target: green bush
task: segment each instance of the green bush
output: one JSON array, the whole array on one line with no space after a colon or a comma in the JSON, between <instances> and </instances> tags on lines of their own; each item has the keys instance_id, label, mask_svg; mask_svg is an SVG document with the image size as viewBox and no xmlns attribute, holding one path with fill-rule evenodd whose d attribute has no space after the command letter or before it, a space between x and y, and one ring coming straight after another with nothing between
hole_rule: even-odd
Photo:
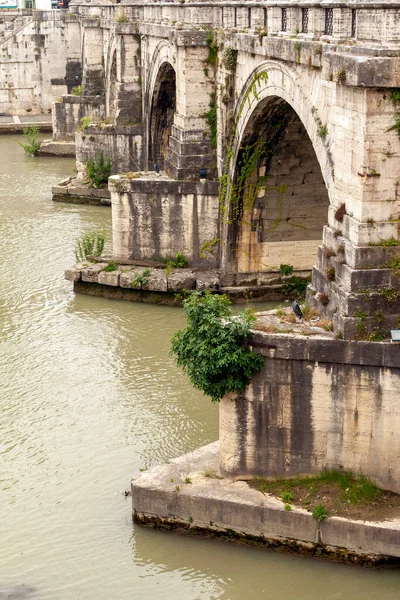
<instances>
[{"instance_id":1,"label":"green bush","mask_svg":"<svg viewBox=\"0 0 400 600\"><path fill-rule=\"evenodd\" d=\"M109 158L106 162L104 159L103 153L101 151L97 154L95 159L89 158L86 164L86 170L88 178L94 187L100 187L102 184L107 182L111 174L112 162Z\"/></svg>"},{"instance_id":2,"label":"green bush","mask_svg":"<svg viewBox=\"0 0 400 600\"><path fill-rule=\"evenodd\" d=\"M23 129L23 133L25 137L25 143L20 143L20 146L24 149L25 153L29 154L33 156L36 154L40 147L41 143L37 138L39 134L39 129L35 125L31 127L27 127Z\"/></svg>"},{"instance_id":3,"label":"green bush","mask_svg":"<svg viewBox=\"0 0 400 600\"><path fill-rule=\"evenodd\" d=\"M84 262L88 256L101 256L104 249L105 241L105 231L95 232L91 231L87 231L82 234L76 241L75 246L75 255L77 262Z\"/></svg>"},{"instance_id":4,"label":"green bush","mask_svg":"<svg viewBox=\"0 0 400 600\"><path fill-rule=\"evenodd\" d=\"M218 401L226 394L230 392L242 392L250 382L252 376L262 368L264 364L263 357L252 352L244 345L245 340L254 321L254 317L247 310L236 316L231 315L231 303L228 297L224 295L214 295L208 292L193 292L183 303L188 323L186 329L178 331L172 338L171 353L175 355L176 363L183 368L188 375L192 384L197 388L201 390L214 401Z\"/></svg>"}]
</instances>

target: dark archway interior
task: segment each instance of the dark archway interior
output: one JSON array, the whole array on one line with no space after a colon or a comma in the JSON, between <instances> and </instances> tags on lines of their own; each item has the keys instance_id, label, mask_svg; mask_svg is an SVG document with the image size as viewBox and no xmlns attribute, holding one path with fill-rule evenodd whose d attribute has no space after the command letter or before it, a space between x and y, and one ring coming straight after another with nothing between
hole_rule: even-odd
<instances>
[{"instance_id":1,"label":"dark archway interior","mask_svg":"<svg viewBox=\"0 0 400 600\"><path fill-rule=\"evenodd\" d=\"M231 199L232 223L231 247L233 260L238 271L251 272L274 270L282 264L290 264L299 269L311 269L316 261L316 252L322 238L322 229L327 220L329 201L328 194L317 158L310 139L297 114L289 104L280 98L272 97L260 103L247 126L238 155Z\"/></svg>"},{"instance_id":2,"label":"dark archway interior","mask_svg":"<svg viewBox=\"0 0 400 600\"><path fill-rule=\"evenodd\" d=\"M117 72L117 68L116 53L114 52L110 73L109 90L109 116L114 119L116 111L116 88Z\"/></svg>"},{"instance_id":3,"label":"dark archway interior","mask_svg":"<svg viewBox=\"0 0 400 600\"><path fill-rule=\"evenodd\" d=\"M165 159L172 127L174 115L176 110L176 75L174 70L170 64L166 63L161 68L156 83L152 101L150 120L149 143L149 168L152 169L154 164L158 164L159 168L163 170L165 163Z\"/></svg>"}]
</instances>

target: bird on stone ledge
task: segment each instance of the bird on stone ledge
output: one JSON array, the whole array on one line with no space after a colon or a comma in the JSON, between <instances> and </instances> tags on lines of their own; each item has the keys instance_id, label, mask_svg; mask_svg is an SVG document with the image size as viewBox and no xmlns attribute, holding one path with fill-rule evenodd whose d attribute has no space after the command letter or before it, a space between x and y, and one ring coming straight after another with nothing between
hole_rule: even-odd
<instances>
[{"instance_id":1,"label":"bird on stone ledge","mask_svg":"<svg viewBox=\"0 0 400 600\"><path fill-rule=\"evenodd\" d=\"M154 164L154 170L156 173L158 177L160 174L160 169L158 164L156 164L158 163Z\"/></svg>"},{"instance_id":2,"label":"bird on stone ledge","mask_svg":"<svg viewBox=\"0 0 400 600\"><path fill-rule=\"evenodd\" d=\"M298 303L294 300L292 303L292 307L294 312L297 317L301 320L303 319L303 314L300 307Z\"/></svg>"}]
</instances>

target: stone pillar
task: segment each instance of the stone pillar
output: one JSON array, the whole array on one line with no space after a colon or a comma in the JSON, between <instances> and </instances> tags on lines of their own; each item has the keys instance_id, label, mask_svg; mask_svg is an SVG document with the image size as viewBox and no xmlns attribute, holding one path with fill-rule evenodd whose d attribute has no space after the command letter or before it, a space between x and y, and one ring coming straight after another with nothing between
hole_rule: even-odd
<instances>
[{"instance_id":1,"label":"stone pillar","mask_svg":"<svg viewBox=\"0 0 400 600\"><path fill-rule=\"evenodd\" d=\"M208 49L204 42L204 32L184 32L177 36L176 87L176 111L166 159L166 170L173 177L180 179L199 179L199 169L207 169L207 179L217 177L215 152L210 143L210 131L203 115L210 110L211 97L215 90L212 71L213 67L205 63L208 53ZM208 77L204 72L208 66Z\"/></svg>"},{"instance_id":2,"label":"stone pillar","mask_svg":"<svg viewBox=\"0 0 400 600\"><path fill-rule=\"evenodd\" d=\"M100 96L104 95L104 80L103 47L103 31L100 25L100 20L96 18L86 18L81 20L84 28L83 51L83 65L84 73L83 77L84 93L85 96Z\"/></svg>"},{"instance_id":3,"label":"stone pillar","mask_svg":"<svg viewBox=\"0 0 400 600\"><path fill-rule=\"evenodd\" d=\"M319 249L317 264L314 269L312 283L308 292L308 301L316 305L323 313L332 317L337 333L347 339L378 341L392 329L400 328L400 241L399 230L400 208L400 193L398 159L400 141L395 132L387 131L394 123L396 108L389 98L391 93L367 88L363 93L363 108L362 121L358 127L363 136L356 141L356 147L349 139L348 149L342 156L343 165L335 164L335 200L329 211L328 225L324 228L323 244ZM343 90L346 86L337 86Z\"/></svg>"},{"instance_id":4,"label":"stone pillar","mask_svg":"<svg viewBox=\"0 0 400 600\"><path fill-rule=\"evenodd\" d=\"M190 267L205 266L215 267L217 263L217 253L202 251L219 237L218 226L218 183L213 181L196 182L190 181L177 182L165 176L158 177L153 173L131 179L127 177L117 176L109 178L109 188L111 192L113 233L113 252L116 256L138 260L167 258L174 257L179 251L187 258Z\"/></svg>"},{"instance_id":5,"label":"stone pillar","mask_svg":"<svg viewBox=\"0 0 400 600\"><path fill-rule=\"evenodd\" d=\"M137 125L142 122L142 89L140 55L140 34L136 33L133 25L123 23L117 25L116 38L117 73L115 81L107 83L114 85L115 89L113 90L114 106L108 106L109 113L114 115L115 123L116 126L130 126Z\"/></svg>"}]
</instances>

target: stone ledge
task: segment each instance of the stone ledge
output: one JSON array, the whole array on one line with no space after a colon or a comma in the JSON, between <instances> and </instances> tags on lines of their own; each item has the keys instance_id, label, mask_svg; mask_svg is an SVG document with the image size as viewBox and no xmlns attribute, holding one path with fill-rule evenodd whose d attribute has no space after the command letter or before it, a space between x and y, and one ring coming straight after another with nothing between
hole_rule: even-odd
<instances>
[{"instance_id":1,"label":"stone ledge","mask_svg":"<svg viewBox=\"0 0 400 600\"><path fill-rule=\"evenodd\" d=\"M255 351L272 359L296 360L323 363L345 364L394 368L400 368L400 346L389 342L380 342L337 340L318 337L306 337L294 334L266 333L259 331L253 331L249 339L249 345L253 347Z\"/></svg>"},{"instance_id":2,"label":"stone ledge","mask_svg":"<svg viewBox=\"0 0 400 600\"><path fill-rule=\"evenodd\" d=\"M306 509L293 507L290 512L285 510L283 502L268 494L264 494L251 488L244 482L220 477L218 463L219 442L215 442L173 460L167 465L158 466L134 476L131 483L133 516L135 522L140 524L179 530L180 532L218 537L231 541L275 549L279 548L294 553L316 556L334 561L375 566L400 564L400 519L382 522L372 522L354 521L337 517L329 518L319 524ZM190 485L185 483L187 476L191 481ZM206 472L214 476L205 477Z\"/></svg>"},{"instance_id":3,"label":"stone ledge","mask_svg":"<svg viewBox=\"0 0 400 600\"><path fill-rule=\"evenodd\" d=\"M102 206L111 206L111 194L107 188L94 188L80 184L76 179L70 177L51 187L52 195L52 200L58 202L63 202L75 204L86 204Z\"/></svg>"}]
</instances>

